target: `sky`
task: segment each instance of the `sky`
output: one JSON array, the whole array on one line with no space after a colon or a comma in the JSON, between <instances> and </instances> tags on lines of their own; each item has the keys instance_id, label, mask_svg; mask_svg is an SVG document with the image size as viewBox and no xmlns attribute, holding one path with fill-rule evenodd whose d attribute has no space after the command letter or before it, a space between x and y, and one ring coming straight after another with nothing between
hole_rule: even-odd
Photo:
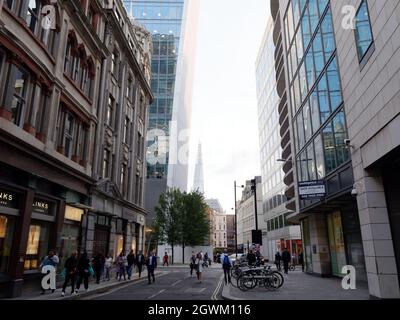
<instances>
[{"instance_id":1,"label":"sky","mask_svg":"<svg viewBox=\"0 0 400 320\"><path fill-rule=\"evenodd\" d=\"M205 198L218 198L227 213L235 213L230 209L234 207L234 180L240 185L260 174L260 163L257 112L257 104L255 70L255 64L269 15L269 0L200 0L200 11L192 112L192 126L190 151L191 163L189 174L189 186L192 186L198 141L202 142L204 171ZM241 198L241 190L237 189L237 199Z\"/></svg>"}]
</instances>

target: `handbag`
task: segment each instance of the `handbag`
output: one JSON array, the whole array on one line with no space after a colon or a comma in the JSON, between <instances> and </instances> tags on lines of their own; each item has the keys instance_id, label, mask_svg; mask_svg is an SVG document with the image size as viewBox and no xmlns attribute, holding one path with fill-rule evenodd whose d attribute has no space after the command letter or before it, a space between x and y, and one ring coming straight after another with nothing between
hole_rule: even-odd
<instances>
[{"instance_id":1,"label":"handbag","mask_svg":"<svg viewBox=\"0 0 400 320\"><path fill-rule=\"evenodd\" d=\"M88 270L90 275L94 277L95 277L95 272L92 267L90 264Z\"/></svg>"}]
</instances>

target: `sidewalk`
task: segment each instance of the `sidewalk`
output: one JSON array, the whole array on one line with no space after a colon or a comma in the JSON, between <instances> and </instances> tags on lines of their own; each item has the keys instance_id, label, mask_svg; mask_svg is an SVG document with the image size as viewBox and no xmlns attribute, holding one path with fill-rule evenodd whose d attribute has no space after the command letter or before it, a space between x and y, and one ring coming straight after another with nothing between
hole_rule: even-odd
<instances>
[{"instance_id":1,"label":"sidewalk","mask_svg":"<svg viewBox=\"0 0 400 320\"><path fill-rule=\"evenodd\" d=\"M40 294L40 290L24 290L22 296L7 300L72 300L79 299L95 294L103 293L116 288L130 285L135 282L141 281L147 281L147 271L145 270L142 274L142 278L139 278L137 273L134 274L131 280L123 280L119 281L114 278L109 281L101 281L100 284L96 284L93 280L89 282L89 287L88 291L85 291L82 284L79 292L75 295L71 295L71 288L70 283L67 288L65 297L61 297L61 288L62 284L57 286L56 292L52 293L48 290L44 295ZM169 272L163 271L156 271L155 274L157 276L163 276Z\"/></svg>"},{"instance_id":2,"label":"sidewalk","mask_svg":"<svg viewBox=\"0 0 400 320\"><path fill-rule=\"evenodd\" d=\"M367 284L357 284L357 290L343 290L341 284L341 279L335 278L321 278L316 276L308 275L300 271L294 271L284 276L284 283L282 287L276 291L269 291L263 287L258 287L243 293L241 290L230 285L224 285L222 296L224 300L367 300L370 298Z\"/></svg>"}]
</instances>

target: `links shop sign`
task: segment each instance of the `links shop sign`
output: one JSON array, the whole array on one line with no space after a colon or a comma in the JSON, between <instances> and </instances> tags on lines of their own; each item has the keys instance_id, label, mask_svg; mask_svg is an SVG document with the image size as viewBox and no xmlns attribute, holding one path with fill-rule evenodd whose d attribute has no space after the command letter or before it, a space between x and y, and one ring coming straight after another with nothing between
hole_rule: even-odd
<instances>
[{"instance_id":1,"label":"links shop sign","mask_svg":"<svg viewBox=\"0 0 400 320\"><path fill-rule=\"evenodd\" d=\"M326 191L325 182L321 180L314 180L316 181L301 182L298 184L299 188L299 196L300 200L305 200L318 199L322 198L326 196Z\"/></svg>"}]
</instances>

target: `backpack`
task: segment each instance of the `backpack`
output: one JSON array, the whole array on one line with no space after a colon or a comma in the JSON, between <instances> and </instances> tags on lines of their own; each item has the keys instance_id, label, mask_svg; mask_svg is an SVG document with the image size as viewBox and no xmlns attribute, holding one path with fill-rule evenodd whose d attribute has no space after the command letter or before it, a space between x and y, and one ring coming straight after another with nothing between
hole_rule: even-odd
<instances>
[{"instance_id":1,"label":"backpack","mask_svg":"<svg viewBox=\"0 0 400 320\"><path fill-rule=\"evenodd\" d=\"M226 265L230 265L229 258L229 256L227 255L224 256L223 264Z\"/></svg>"}]
</instances>

